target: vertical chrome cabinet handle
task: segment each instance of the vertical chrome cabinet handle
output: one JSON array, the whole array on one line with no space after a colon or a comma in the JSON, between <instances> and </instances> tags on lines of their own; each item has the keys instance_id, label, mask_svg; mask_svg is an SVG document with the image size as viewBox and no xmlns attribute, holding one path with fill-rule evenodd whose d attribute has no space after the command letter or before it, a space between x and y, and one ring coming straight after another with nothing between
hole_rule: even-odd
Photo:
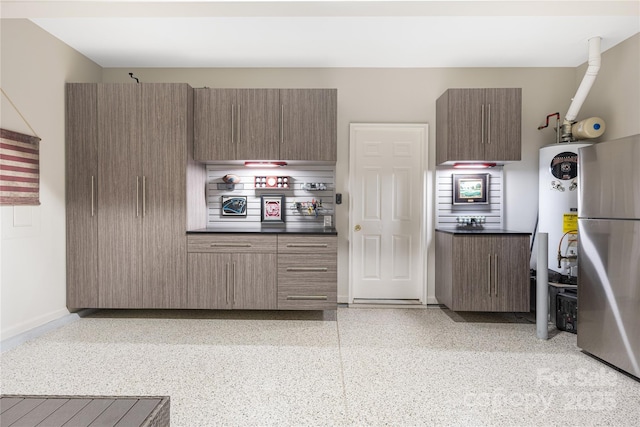
<instances>
[{"instance_id":1,"label":"vertical chrome cabinet handle","mask_svg":"<svg viewBox=\"0 0 640 427\"><path fill-rule=\"evenodd\" d=\"M236 264L234 261L232 265L233 281L233 293L232 302L235 306L235 302L236 284Z\"/></svg>"},{"instance_id":2,"label":"vertical chrome cabinet handle","mask_svg":"<svg viewBox=\"0 0 640 427\"><path fill-rule=\"evenodd\" d=\"M491 295L491 254L489 254L488 257L488 278L487 276L488 282L488 294Z\"/></svg>"},{"instance_id":3,"label":"vertical chrome cabinet handle","mask_svg":"<svg viewBox=\"0 0 640 427\"><path fill-rule=\"evenodd\" d=\"M496 253L494 256L494 278L495 289L494 287L495 292L495 296L499 295L498 294L498 279L497 281L498 273L498 257Z\"/></svg>"},{"instance_id":4,"label":"vertical chrome cabinet handle","mask_svg":"<svg viewBox=\"0 0 640 427\"><path fill-rule=\"evenodd\" d=\"M231 143L234 143L235 131L235 104L232 104L231 113Z\"/></svg>"},{"instance_id":5,"label":"vertical chrome cabinet handle","mask_svg":"<svg viewBox=\"0 0 640 427\"><path fill-rule=\"evenodd\" d=\"M225 290L225 296L226 304L230 303L229 302L229 283L230 275L229 273L230 269L230 265L228 264L226 264L226 271Z\"/></svg>"},{"instance_id":6,"label":"vertical chrome cabinet handle","mask_svg":"<svg viewBox=\"0 0 640 427\"><path fill-rule=\"evenodd\" d=\"M482 104L481 111L481 143L484 144L485 124L485 111L484 104Z\"/></svg>"},{"instance_id":7,"label":"vertical chrome cabinet handle","mask_svg":"<svg viewBox=\"0 0 640 427\"><path fill-rule=\"evenodd\" d=\"M142 195L143 217L147 216L146 215L146 176L143 176Z\"/></svg>"},{"instance_id":8,"label":"vertical chrome cabinet handle","mask_svg":"<svg viewBox=\"0 0 640 427\"><path fill-rule=\"evenodd\" d=\"M92 174L91 179L91 216L93 217L95 213L94 196L95 191L94 190L94 186L95 178Z\"/></svg>"},{"instance_id":9,"label":"vertical chrome cabinet handle","mask_svg":"<svg viewBox=\"0 0 640 427\"><path fill-rule=\"evenodd\" d=\"M240 144L241 138L241 108L240 103L237 107L237 144Z\"/></svg>"},{"instance_id":10,"label":"vertical chrome cabinet handle","mask_svg":"<svg viewBox=\"0 0 640 427\"><path fill-rule=\"evenodd\" d=\"M136 176L136 217L139 217L139 176Z\"/></svg>"},{"instance_id":11,"label":"vertical chrome cabinet handle","mask_svg":"<svg viewBox=\"0 0 640 427\"><path fill-rule=\"evenodd\" d=\"M283 144L284 142L284 104L281 104L280 126L280 143Z\"/></svg>"},{"instance_id":12,"label":"vertical chrome cabinet handle","mask_svg":"<svg viewBox=\"0 0 640 427\"><path fill-rule=\"evenodd\" d=\"M491 104L488 104L488 110L487 129L488 136L487 143L490 144L491 144Z\"/></svg>"}]
</instances>

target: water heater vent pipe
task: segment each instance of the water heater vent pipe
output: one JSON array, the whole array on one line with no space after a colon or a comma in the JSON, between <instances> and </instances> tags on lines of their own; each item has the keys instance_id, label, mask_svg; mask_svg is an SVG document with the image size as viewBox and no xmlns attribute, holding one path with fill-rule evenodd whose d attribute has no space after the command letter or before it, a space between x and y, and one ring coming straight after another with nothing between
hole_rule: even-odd
<instances>
[{"instance_id":1,"label":"water heater vent pipe","mask_svg":"<svg viewBox=\"0 0 640 427\"><path fill-rule=\"evenodd\" d=\"M589 39L589 52L588 67L579 87L565 116L564 125L569 125L574 122L592 86L600 68L601 62L601 54L600 49L601 41L601 37L596 36Z\"/></svg>"}]
</instances>

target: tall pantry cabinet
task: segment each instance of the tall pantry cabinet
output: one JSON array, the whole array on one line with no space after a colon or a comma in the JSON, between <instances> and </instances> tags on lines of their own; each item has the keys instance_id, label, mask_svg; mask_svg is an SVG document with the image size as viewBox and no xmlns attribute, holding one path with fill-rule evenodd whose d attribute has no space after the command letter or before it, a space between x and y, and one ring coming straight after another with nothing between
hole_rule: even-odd
<instances>
[{"instance_id":1,"label":"tall pantry cabinet","mask_svg":"<svg viewBox=\"0 0 640 427\"><path fill-rule=\"evenodd\" d=\"M69 308L180 308L186 304L186 171L192 136L192 90L187 84L67 84L67 304Z\"/></svg>"}]
</instances>

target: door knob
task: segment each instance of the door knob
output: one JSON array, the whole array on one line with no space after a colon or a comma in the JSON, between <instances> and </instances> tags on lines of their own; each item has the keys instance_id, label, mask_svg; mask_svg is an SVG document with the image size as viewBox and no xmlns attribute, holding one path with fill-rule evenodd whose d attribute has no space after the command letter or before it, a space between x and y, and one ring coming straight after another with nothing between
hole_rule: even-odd
<instances>
[{"instance_id":1,"label":"door knob","mask_svg":"<svg viewBox=\"0 0 640 427\"><path fill-rule=\"evenodd\" d=\"M361 230L361 226L358 224L359 225L355 225L354 230L357 232Z\"/></svg>"}]
</instances>

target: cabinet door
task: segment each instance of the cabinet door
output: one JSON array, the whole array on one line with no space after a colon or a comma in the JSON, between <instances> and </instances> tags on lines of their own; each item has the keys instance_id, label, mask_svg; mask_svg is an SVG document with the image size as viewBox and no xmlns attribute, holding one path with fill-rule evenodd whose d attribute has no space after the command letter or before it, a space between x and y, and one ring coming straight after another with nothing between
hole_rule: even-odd
<instances>
[{"instance_id":1,"label":"cabinet door","mask_svg":"<svg viewBox=\"0 0 640 427\"><path fill-rule=\"evenodd\" d=\"M521 89L517 88L503 88L499 89L485 89L486 137L485 135L484 155L483 159L490 160L497 160L512 161L521 159Z\"/></svg>"},{"instance_id":2,"label":"cabinet door","mask_svg":"<svg viewBox=\"0 0 640 427\"><path fill-rule=\"evenodd\" d=\"M277 255L274 253L244 253L242 254L234 254L231 263L231 274L233 309L277 309Z\"/></svg>"},{"instance_id":3,"label":"cabinet door","mask_svg":"<svg viewBox=\"0 0 640 427\"><path fill-rule=\"evenodd\" d=\"M97 84L68 84L66 106L66 182L67 260L67 305L68 309L98 307L98 253L98 226L97 185L98 174L97 155Z\"/></svg>"},{"instance_id":4,"label":"cabinet door","mask_svg":"<svg viewBox=\"0 0 640 427\"><path fill-rule=\"evenodd\" d=\"M528 312L530 308L529 254L529 245L530 239L528 235L505 236L494 237L494 253L492 278L494 282L493 287L493 311L504 312Z\"/></svg>"},{"instance_id":5,"label":"cabinet door","mask_svg":"<svg viewBox=\"0 0 640 427\"><path fill-rule=\"evenodd\" d=\"M194 100L194 159L200 161L223 160L236 160L235 138L237 130L237 115L236 89L195 89Z\"/></svg>"},{"instance_id":6,"label":"cabinet door","mask_svg":"<svg viewBox=\"0 0 640 427\"><path fill-rule=\"evenodd\" d=\"M489 236L454 236L453 255L453 278L452 309L458 311L492 311L492 289L491 270L493 238Z\"/></svg>"},{"instance_id":7,"label":"cabinet door","mask_svg":"<svg viewBox=\"0 0 640 427\"><path fill-rule=\"evenodd\" d=\"M140 125L141 111L140 84L98 84L98 167L97 196L99 213L98 246L99 307L120 308L133 308L140 307L142 303L142 229L141 225L142 217L141 195L142 189L141 144Z\"/></svg>"},{"instance_id":8,"label":"cabinet door","mask_svg":"<svg viewBox=\"0 0 640 427\"><path fill-rule=\"evenodd\" d=\"M232 254L194 253L188 253L187 307L191 309L232 309L232 295L230 287L232 271L231 272L232 258Z\"/></svg>"},{"instance_id":9,"label":"cabinet door","mask_svg":"<svg viewBox=\"0 0 640 427\"><path fill-rule=\"evenodd\" d=\"M486 143L484 126L487 112L484 105L484 89L450 89L448 98L447 127L448 135L446 144L447 148L447 160L480 160L485 159L484 148Z\"/></svg>"},{"instance_id":10,"label":"cabinet door","mask_svg":"<svg viewBox=\"0 0 640 427\"><path fill-rule=\"evenodd\" d=\"M435 294L436 298L440 304L444 304L448 308L453 309L453 290L454 286L453 277L453 248L454 236L440 231L436 231L435 236Z\"/></svg>"},{"instance_id":11,"label":"cabinet door","mask_svg":"<svg viewBox=\"0 0 640 427\"><path fill-rule=\"evenodd\" d=\"M142 84L142 114L143 155L141 209L143 232L142 258L143 262L143 308L182 308L186 302L186 241L185 237L186 217L186 192L187 134L190 123L188 115L188 104L192 99L190 95L191 89L185 84Z\"/></svg>"},{"instance_id":12,"label":"cabinet door","mask_svg":"<svg viewBox=\"0 0 640 427\"><path fill-rule=\"evenodd\" d=\"M279 156L280 122L279 89L238 89L236 93L237 107L236 113L237 129L235 136L236 147L235 158L239 160L277 160Z\"/></svg>"},{"instance_id":13,"label":"cabinet door","mask_svg":"<svg viewBox=\"0 0 640 427\"><path fill-rule=\"evenodd\" d=\"M280 159L287 160L336 161L337 149L337 91L333 89L280 89L280 99L282 111L282 132L280 148Z\"/></svg>"}]
</instances>

